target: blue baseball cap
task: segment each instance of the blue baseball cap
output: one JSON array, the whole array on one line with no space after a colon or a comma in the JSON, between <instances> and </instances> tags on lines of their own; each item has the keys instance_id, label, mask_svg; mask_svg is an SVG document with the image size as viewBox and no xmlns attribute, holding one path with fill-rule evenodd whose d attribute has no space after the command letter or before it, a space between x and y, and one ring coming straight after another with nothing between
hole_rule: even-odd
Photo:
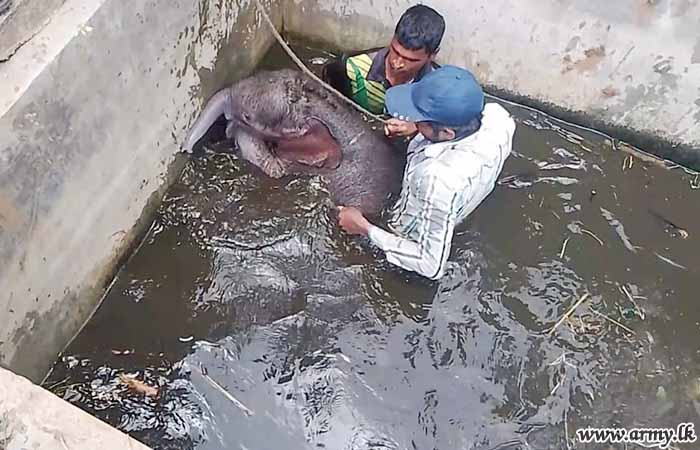
<instances>
[{"instance_id":1,"label":"blue baseball cap","mask_svg":"<svg viewBox=\"0 0 700 450\"><path fill-rule=\"evenodd\" d=\"M385 102L388 113L394 117L413 122L431 121L450 126L460 126L468 124L471 120L481 114L484 106L484 95L481 87L471 72L455 66L447 65L434 70L415 83L399 85L388 89L386 93Z\"/></svg>"}]
</instances>

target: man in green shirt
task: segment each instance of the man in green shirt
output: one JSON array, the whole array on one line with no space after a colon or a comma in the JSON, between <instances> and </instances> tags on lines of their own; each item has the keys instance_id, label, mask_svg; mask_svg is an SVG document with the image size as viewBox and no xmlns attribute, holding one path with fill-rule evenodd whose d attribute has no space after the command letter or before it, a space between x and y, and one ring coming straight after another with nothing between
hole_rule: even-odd
<instances>
[{"instance_id":1,"label":"man in green shirt","mask_svg":"<svg viewBox=\"0 0 700 450\"><path fill-rule=\"evenodd\" d=\"M326 82L374 114L384 114L386 90L394 86L418 81L439 66L433 61L439 49L445 28L444 18L432 8L424 5L414 5L403 13L396 26L394 36L387 47L369 50L348 55L344 54L323 67L323 77ZM398 118L389 119L384 129L388 136L411 136L417 132L415 124Z\"/></svg>"}]
</instances>

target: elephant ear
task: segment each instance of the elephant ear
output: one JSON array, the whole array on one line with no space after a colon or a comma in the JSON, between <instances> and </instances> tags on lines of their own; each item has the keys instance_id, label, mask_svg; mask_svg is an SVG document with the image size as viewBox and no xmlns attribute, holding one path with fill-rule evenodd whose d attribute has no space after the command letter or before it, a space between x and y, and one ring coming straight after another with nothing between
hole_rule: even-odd
<instances>
[{"instance_id":1,"label":"elephant ear","mask_svg":"<svg viewBox=\"0 0 700 450\"><path fill-rule=\"evenodd\" d=\"M306 132L299 136L280 140L277 144L277 156L282 159L295 162L300 164L319 168L334 169L338 167L342 158L342 152L339 143L333 136L327 126L318 119L312 118L307 121L305 126Z\"/></svg>"}]
</instances>

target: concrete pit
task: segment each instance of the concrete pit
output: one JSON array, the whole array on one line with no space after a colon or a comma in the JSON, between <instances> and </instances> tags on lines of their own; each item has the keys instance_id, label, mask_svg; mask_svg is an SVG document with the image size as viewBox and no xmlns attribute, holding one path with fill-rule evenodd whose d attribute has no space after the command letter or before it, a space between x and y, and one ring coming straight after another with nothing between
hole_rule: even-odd
<instances>
[{"instance_id":1,"label":"concrete pit","mask_svg":"<svg viewBox=\"0 0 700 450\"><path fill-rule=\"evenodd\" d=\"M39 383L56 357L92 315L115 273L145 234L161 196L180 169L179 146L206 99L217 89L252 71L274 40L252 1L151 2L127 7L115 0L0 0L0 262L0 365ZM572 122L599 129L651 153L691 169L700 169L700 42L696 31L700 20L700 4L689 1L548 1L480 0L464 4L438 0L428 2L447 17L447 32L438 61L469 67L492 93L536 107ZM414 2L365 0L270 0L262 2L280 30L343 50L380 46L388 42L399 15Z\"/></svg>"}]
</instances>

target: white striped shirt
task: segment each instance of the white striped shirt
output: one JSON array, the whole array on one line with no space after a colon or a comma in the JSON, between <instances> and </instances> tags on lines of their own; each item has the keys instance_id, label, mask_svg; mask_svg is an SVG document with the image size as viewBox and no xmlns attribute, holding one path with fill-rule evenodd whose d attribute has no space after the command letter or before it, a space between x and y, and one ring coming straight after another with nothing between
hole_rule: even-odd
<instances>
[{"instance_id":1,"label":"white striped shirt","mask_svg":"<svg viewBox=\"0 0 700 450\"><path fill-rule=\"evenodd\" d=\"M484 107L481 129L462 140L434 143L419 134L410 142L407 151L407 160L400 198L394 207L389 225L392 232L388 232L374 225L370 226L368 236L372 242L384 251L389 262L408 270L414 271L428 278L437 279L443 276L450 251L455 226L469 215L492 191L506 159L511 152L515 123L509 113L501 106L491 102Z\"/></svg>"}]
</instances>

